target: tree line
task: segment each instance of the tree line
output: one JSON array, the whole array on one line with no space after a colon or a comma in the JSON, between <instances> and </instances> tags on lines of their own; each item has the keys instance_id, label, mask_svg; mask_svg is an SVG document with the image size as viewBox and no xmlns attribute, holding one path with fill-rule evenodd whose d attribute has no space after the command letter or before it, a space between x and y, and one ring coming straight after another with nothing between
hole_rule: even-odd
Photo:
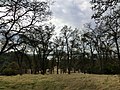
<instances>
[{"instance_id":1,"label":"tree line","mask_svg":"<svg viewBox=\"0 0 120 90\"><path fill-rule=\"evenodd\" d=\"M49 73L51 74L56 72L57 74L64 73L69 73L67 74L78 72L86 73L109 74L119 74L120 72L120 18L120 14L119 1L115 0L91 0L92 9L94 13L91 17L95 22L95 27L92 27L92 24L88 23L84 25L84 29L82 30L65 25L60 30L59 35L55 34L56 27L51 23L46 23L51 17L52 13L50 9L50 3L52 2L46 1L41 1L19 0L1 0L0 3L0 32L0 73L4 75L12 75L28 73L35 74L39 73L43 74Z\"/></svg>"}]
</instances>

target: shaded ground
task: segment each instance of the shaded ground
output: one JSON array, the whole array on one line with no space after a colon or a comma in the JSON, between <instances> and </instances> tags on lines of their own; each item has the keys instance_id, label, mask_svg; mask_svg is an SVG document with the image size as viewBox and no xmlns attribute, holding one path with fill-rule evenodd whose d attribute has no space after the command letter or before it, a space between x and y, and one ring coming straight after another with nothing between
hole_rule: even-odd
<instances>
[{"instance_id":1,"label":"shaded ground","mask_svg":"<svg viewBox=\"0 0 120 90\"><path fill-rule=\"evenodd\" d=\"M14 76L0 76L0 90L120 90L120 84L119 79L120 77L117 75L101 75L85 74L70 74L72 75L65 74L55 75L57 74L53 74L51 75L28 75L18 76L20 75Z\"/></svg>"}]
</instances>

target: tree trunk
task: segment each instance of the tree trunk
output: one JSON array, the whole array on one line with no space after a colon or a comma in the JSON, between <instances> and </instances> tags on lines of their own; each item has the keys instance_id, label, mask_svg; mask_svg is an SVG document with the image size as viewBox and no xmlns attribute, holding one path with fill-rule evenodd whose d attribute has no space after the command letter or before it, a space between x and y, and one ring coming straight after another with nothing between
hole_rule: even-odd
<instances>
[{"instance_id":1,"label":"tree trunk","mask_svg":"<svg viewBox=\"0 0 120 90\"><path fill-rule=\"evenodd\" d=\"M116 36L116 33L114 37L116 46L118 59L119 61L119 69L120 67L120 52L119 48L117 34Z\"/></svg>"}]
</instances>

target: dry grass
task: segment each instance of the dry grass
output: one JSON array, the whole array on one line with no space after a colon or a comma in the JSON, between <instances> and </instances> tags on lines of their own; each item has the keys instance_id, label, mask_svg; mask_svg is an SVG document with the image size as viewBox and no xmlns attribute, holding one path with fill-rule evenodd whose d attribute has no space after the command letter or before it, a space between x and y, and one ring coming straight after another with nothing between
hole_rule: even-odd
<instances>
[{"instance_id":1,"label":"dry grass","mask_svg":"<svg viewBox=\"0 0 120 90\"><path fill-rule=\"evenodd\" d=\"M55 74L51 75L28 75L18 76L20 75L14 76L0 76L0 90L120 90L120 87L119 76L115 75L102 75L86 74L72 74L70 75L66 74L62 74L58 75Z\"/></svg>"}]
</instances>

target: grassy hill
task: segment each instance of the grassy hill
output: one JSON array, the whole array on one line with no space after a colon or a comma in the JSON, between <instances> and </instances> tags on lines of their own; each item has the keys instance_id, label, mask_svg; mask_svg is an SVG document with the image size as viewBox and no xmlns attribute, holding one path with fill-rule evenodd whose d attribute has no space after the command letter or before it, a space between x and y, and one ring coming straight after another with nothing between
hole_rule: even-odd
<instances>
[{"instance_id":1,"label":"grassy hill","mask_svg":"<svg viewBox=\"0 0 120 90\"><path fill-rule=\"evenodd\" d=\"M0 90L120 90L120 84L119 79L120 77L116 75L102 75L86 74L72 74L70 75L66 74L62 74L58 75L54 74L52 75L27 75L19 76L21 75L13 76L0 76Z\"/></svg>"}]
</instances>

